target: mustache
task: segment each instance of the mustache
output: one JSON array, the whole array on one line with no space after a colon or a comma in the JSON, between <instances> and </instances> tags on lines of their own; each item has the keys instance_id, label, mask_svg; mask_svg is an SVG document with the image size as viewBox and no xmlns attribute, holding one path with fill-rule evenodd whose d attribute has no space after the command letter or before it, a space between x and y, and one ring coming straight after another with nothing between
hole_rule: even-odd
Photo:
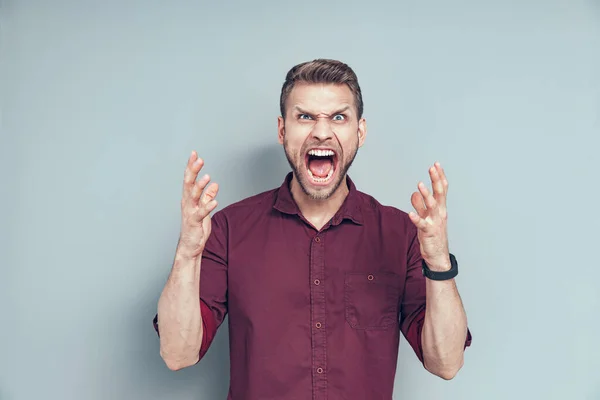
<instances>
[{"instance_id":1,"label":"mustache","mask_svg":"<svg viewBox=\"0 0 600 400\"><path fill-rule=\"evenodd\" d=\"M340 147L330 142L313 142L304 145L301 150L302 154L306 153L309 149L317 147L322 147L331 149L336 152L337 155L341 154L342 150Z\"/></svg>"}]
</instances>

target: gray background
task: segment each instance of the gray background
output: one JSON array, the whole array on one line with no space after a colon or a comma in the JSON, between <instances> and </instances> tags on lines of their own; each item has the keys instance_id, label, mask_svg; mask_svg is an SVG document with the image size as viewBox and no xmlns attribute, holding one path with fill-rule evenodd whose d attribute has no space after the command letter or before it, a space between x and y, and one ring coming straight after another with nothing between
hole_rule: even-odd
<instances>
[{"instance_id":1,"label":"gray background","mask_svg":"<svg viewBox=\"0 0 600 400\"><path fill-rule=\"evenodd\" d=\"M279 90L285 74L293 64L318 57L339 58L354 67L363 88L369 135L350 173L359 187L387 204L410 210L410 195L433 161L441 160L449 177L450 246L462 264L458 282L474 337L463 370L449 383L426 373L405 342L401 346L394 399L600 399L599 192L597 158L600 141L600 3L596 1L490 1L306 2L78 1L1 1L1 183L0 210L1 319L0 396L1 400L70 399L225 399L228 383L227 328L220 330L213 347L200 365L171 373L159 357L159 344L151 324L159 295L169 271L179 231L181 181L188 153L195 148L206 160L206 170L221 184L220 207L280 184L289 167L275 137Z\"/></svg>"}]
</instances>

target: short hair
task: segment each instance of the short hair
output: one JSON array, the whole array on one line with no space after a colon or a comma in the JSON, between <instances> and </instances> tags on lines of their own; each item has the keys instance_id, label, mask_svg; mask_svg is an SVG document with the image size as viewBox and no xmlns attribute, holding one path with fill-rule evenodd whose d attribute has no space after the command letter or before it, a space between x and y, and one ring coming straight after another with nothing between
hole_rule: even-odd
<instances>
[{"instance_id":1,"label":"short hair","mask_svg":"<svg viewBox=\"0 0 600 400\"><path fill-rule=\"evenodd\" d=\"M358 119L362 118L363 110L363 103L361 90L355 72L346 64L337 60L327 59L316 59L314 60L301 63L291 68L287 74L285 81L282 87L280 98L280 107L281 115L285 120L285 103L294 86L298 83L319 84L317 83L334 84L346 84L353 93Z\"/></svg>"}]
</instances>

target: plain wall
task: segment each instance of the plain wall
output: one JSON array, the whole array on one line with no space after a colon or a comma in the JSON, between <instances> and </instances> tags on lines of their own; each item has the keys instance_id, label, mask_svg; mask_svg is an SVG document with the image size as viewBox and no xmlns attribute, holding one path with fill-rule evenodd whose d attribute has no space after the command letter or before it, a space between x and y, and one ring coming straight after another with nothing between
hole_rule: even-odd
<instances>
[{"instance_id":1,"label":"plain wall","mask_svg":"<svg viewBox=\"0 0 600 400\"><path fill-rule=\"evenodd\" d=\"M168 371L159 355L159 342L151 323L161 291L170 269L179 232L181 184L187 156L195 148L206 161L206 169L221 186L220 207L280 184L289 168L276 138L279 93L286 71L296 63L320 57L343 59L356 70L363 90L369 134L350 172L359 189L408 212L411 195L433 161L441 161L449 177L449 230L451 249L461 263L458 283L473 334L473 346L466 351L466 364L454 380L446 382L426 372L404 341L401 345L394 399L503 399L600 400L600 261L598 148L600 144L600 3L596 1L325 1L284 2L116 1L2 1L1 6L1 129L0 264L1 318L0 400L225 399L228 386L228 331L225 323L205 359L199 365L177 372Z\"/></svg>"}]
</instances>

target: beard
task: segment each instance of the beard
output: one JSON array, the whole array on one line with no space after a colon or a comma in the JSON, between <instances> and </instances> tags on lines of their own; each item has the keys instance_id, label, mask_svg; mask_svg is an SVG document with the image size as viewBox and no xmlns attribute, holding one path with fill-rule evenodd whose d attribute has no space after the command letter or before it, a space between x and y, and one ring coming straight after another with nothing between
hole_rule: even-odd
<instances>
[{"instance_id":1,"label":"beard","mask_svg":"<svg viewBox=\"0 0 600 400\"><path fill-rule=\"evenodd\" d=\"M346 175L354 160L358 151L358 139L350 154L346 157L342 152L337 152L339 157L335 180L330 186L318 188L313 187L308 179L306 170L308 167L305 163L305 158L306 150L310 147L315 146L318 144L304 145L299 154L293 155L289 148L287 139L284 137L284 150L286 158L301 189L307 196L313 200L325 200L332 196L346 179Z\"/></svg>"}]
</instances>

